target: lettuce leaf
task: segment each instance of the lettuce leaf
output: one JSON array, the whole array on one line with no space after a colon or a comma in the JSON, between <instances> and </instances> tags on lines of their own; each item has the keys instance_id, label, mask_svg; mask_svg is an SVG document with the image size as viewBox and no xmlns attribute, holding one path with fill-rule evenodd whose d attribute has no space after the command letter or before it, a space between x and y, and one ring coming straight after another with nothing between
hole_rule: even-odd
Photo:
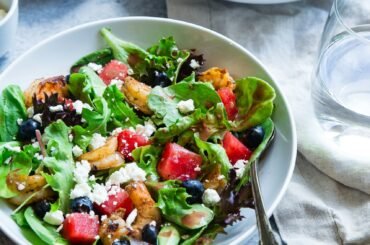
<instances>
[{"instance_id":1,"label":"lettuce leaf","mask_svg":"<svg viewBox=\"0 0 370 245\"><path fill-rule=\"evenodd\" d=\"M24 96L22 91L19 86L14 85L10 85L3 90L0 96L0 142L5 142L14 140L18 133L19 127L17 123L17 119L27 119L26 107L24 101Z\"/></svg>"},{"instance_id":2,"label":"lettuce leaf","mask_svg":"<svg viewBox=\"0 0 370 245\"><path fill-rule=\"evenodd\" d=\"M34 159L27 152L21 151L20 152L12 150L12 148L20 146L20 142L13 141L11 142L5 142L0 143L0 197L5 198L10 198L16 196L17 194L9 189L6 182L7 175L13 170L17 170L19 174L29 174L32 169L33 165L32 160Z\"/></svg>"},{"instance_id":3,"label":"lettuce leaf","mask_svg":"<svg viewBox=\"0 0 370 245\"><path fill-rule=\"evenodd\" d=\"M167 187L159 190L158 195L158 206L166 219L186 229L195 230L193 229L198 229L207 225L213 220L214 216L213 211L203 205L199 204L194 204L190 205L185 201L190 195L186 193L186 188L173 188Z\"/></svg>"},{"instance_id":4,"label":"lettuce leaf","mask_svg":"<svg viewBox=\"0 0 370 245\"><path fill-rule=\"evenodd\" d=\"M107 101L108 107L111 111L111 120L110 124L112 129L119 127L127 128L131 126L134 127L139 124L143 124L143 121L134 111L124 100L124 94L118 89L116 85L108 86L105 90L103 97Z\"/></svg>"},{"instance_id":5,"label":"lettuce leaf","mask_svg":"<svg viewBox=\"0 0 370 245\"><path fill-rule=\"evenodd\" d=\"M70 128L66 126L62 120L59 120L46 127L43 136L43 141L47 143L47 152L49 156L53 156L59 160L73 160L72 149L73 145L69 140Z\"/></svg>"},{"instance_id":6,"label":"lettuce leaf","mask_svg":"<svg viewBox=\"0 0 370 245\"><path fill-rule=\"evenodd\" d=\"M93 106L93 100L102 97L105 89L107 87L101 79L96 73L96 72L89 67L84 66L80 68L79 73L74 73L70 75L68 87L69 90L72 95L80 100Z\"/></svg>"},{"instance_id":7,"label":"lettuce leaf","mask_svg":"<svg viewBox=\"0 0 370 245\"><path fill-rule=\"evenodd\" d=\"M68 160L58 160L53 157L46 157L43 162L46 167L48 167L51 173L50 174L44 173L43 174L47 182L54 191L58 192L59 196L58 202L60 210L61 210L65 213L67 212L70 206L70 192L74 186L73 173L74 165L72 161Z\"/></svg>"},{"instance_id":8,"label":"lettuce leaf","mask_svg":"<svg viewBox=\"0 0 370 245\"><path fill-rule=\"evenodd\" d=\"M195 82L180 82L182 83L175 84L168 87L164 88L158 86L153 89L148 98L148 105L150 109L154 112L156 117L163 119L163 122L167 127L183 119L184 115L183 115L178 111L177 106L178 102L191 99L193 100L195 108L199 108L203 113L207 113L207 111L221 102L221 100L217 93L211 85L207 83Z\"/></svg>"},{"instance_id":9,"label":"lettuce leaf","mask_svg":"<svg viewBox=\"0 0 370 245\"><path fill-rule=\"evenodd\" d=\"M68 211L70 200L69 195L74 183L73 178L73 172L74 166L72 152L72 143L70 142L68 137L70 130L64 123L64 122L60 120L48 126L45 130L44 139L48 142L47 145L48 155L53 157L46 157L43 161L44 166L48 168L50 173L42 173L50 187L55 191L59 193L59 197L58 201L60 209L64 212Z\"/></svg>"},{"instance_id":10,"label":"lettuce leaf","mask_svg":"<svg viewBox=\"0 0 370 245\"><path fill-rule=\"evenodd\" d=\"M273 102L276 96L275 91L268 83L261 79L253 77L246 77L236 81L236 86L235 91L237 99L238 114L237 119L232 123L234 124L233 129L236 131L242 131L248 128L258 125L262 123L271 116L274 108Z\"/></svg>"},{"instance_id":11,"label":"lettuce leaf","mask_svg":"<svg viewBox=\"0 0 370 245\"><path fill-rule=\"evenodd\" d=\"M156 146L152 145L148 145L148 146L139 147L135 149L132 153L132 155L134 159L138 166L144 170L147 174L147 179L148 177L151 181L155 181L159 180L159 177L157 171L157 164L160 159L160 155L162 151L162 149Z\"/></svg>"},{"instance_id":12,"label":"lettuce leaf","mask_svg":"<svg viewBox=\"0 0 370 245\"><path fill-rule=\"evenodd\" d=\"M74 143L78 145L82 149L86 149L89 144L94 133L99 133L103 135L107 135L107 125L111 117L111 111L108 106L108 104L104 98L96 98L93 102L94 106L94 110L91 111L85 108L82 112L82 116L86 121L86 125L83 127L79 125L74 126L72 129L74 136Z\"/></svg>"},{"instance_id":13,"label":"lettuce leaf","mask_svg":"<svg viewBox=\"0 0 370 245\"><path fill-rule=\"evenodd\" d=\"M175 137L181 134L196 124L200 122L205 118L205 114L203 114L198 108L195 112L188 116L183 117L182 119L171 125L167 127L163 127L158 129L153 136L154 140L160 143L165 143L171 141Z\"/></svg>"},{"instance_id":14,"label":"lettuce leaf","mask_svg":"<svg viewBox=\"0 0 370 245\"><path fill-rule=\"evenodd\" d=\"M30 207L29 207L25 210L24 215L25 219L27 222L29 226L37 235L41 240L48 244L60 245L64 244L67 245L68 243L56 230L56 228L40 220L36 217L32 208Z\"/></svg>"},{"instance_id":15,"label":"lettuce leaf","mask_svg":"<svg viewBox=\"0 0 370 245\"><path fill-rule=\"evenodd\" d=\"M228 178L230 169L232 169L232 166L224 149L220 144L216 144L207 142L200 139L198 135L194 135L195 143L198 148L203 160L202 168L213 168L213 166L219 164L221 167L221 173L227 178Z\"/></svg>"}]
</instances>

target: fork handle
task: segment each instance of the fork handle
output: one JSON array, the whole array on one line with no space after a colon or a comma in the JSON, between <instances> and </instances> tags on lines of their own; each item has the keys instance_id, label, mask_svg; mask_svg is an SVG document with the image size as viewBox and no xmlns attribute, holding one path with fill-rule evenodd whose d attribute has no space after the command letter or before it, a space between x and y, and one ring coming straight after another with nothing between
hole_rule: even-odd
<instances>
[{"instance_id":1,"label":"fork handle","mask_svg":"<svg viewBox=\"0 0 370 245\"><path fill-rule=\"evenodd\" d=\"M266 214L261 194L259 181L257 171L258 160L256 160L251 163L251 173L252 191L254 199L255 211L258 229L260 234L260 244L263 245L277 245L279 244L274 235L269 221Z\"/></svg>"}]
</instances>

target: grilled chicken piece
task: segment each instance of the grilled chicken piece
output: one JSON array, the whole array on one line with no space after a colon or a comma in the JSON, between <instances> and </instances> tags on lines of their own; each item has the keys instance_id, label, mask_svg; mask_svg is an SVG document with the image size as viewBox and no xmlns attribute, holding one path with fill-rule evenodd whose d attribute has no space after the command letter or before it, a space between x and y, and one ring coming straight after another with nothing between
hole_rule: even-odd
<instances>
[{"instance_id":1,"label":"grilled chicken piece","mask_svg":"<svg viewBox=\"0 0 370 245\"><path fill-rule=\"evenodd\" d=\"M123 218L125 214L125 210L123 209L118 209L117 211L110 215L107 219L103 220L100 226L99 231L99 235L103 245L111 245L117 239L119 239L124 236L128 235L129 231Z\"/></svg>"},{"instance_id":2,"label":"grilled chicken piece","mask_svg":"<svg viewBox=\"0 0 370 245\"><path fill-rule=\"evenodd\" d=\"M152 90L151 87L141 82L140 82L129 76L127 78L126 76L124 83L122 87L122 92L123 92L128 103L129 103L139 110L145 114L150 115L152 114L152 112L149 108L147 104L148 96Z\"/></svg>"},{"instance_id":3,"label":"grilled chicken piece","mask_svg":"<svg viewBox=\"0 0 370 245\"><path fill-rule=\"evenodd\" d=\"M16 205L20 205L25 201L32 195L35 195L26 203L28 204L36 202L45 199L49 199L55 196L55 193L49 188L43 188L47 183L44 177L40 175L33 175L29 176L24 174L20 174L16 171L12 171L14 172L9 173L6 180L9 188L11 190L14 192L19 193L18 195L14 197L9 199L9 202Z\"/></svg>"},{"instance_id":4,"label":"grilled chicken piece","mask_svg":"<svg viewBox=\"0 0 370 245\"><path fill-rule=\"evenodd\" d=\"M217 67L213 67L203 72L198 76L198 80L212 83L213 87L217 90L221 88L228 87L232 89L232 91L235 87L235 83L233 79L230 75L228 71L226 69L222 69Z\"/></svg>"},{"instance_id":5,"label":"grilled chicken piece","mask_svg":"<svg viewBox=\"0 0 370 245\"><path fill-rule=\"evenodd\" d=\"M162 223L161 222L161 216L159 208L156 205L145 185L143 182L137 182L128 184L125 189L128 193L134 205L138 212L138 214L132 226L132 230L129 235L136 239L141 240L141 232L144 226L154 221L158 224Z\"/></svg>"},{"instance_id":6,"label":"grilled chicken piece","mask_svg":"<svg viewBox=\"0 0 370 245\"><path fill-rule=\"evenodd\" d=\"M107 141L105 145L94 150L86 153L82 155L77 159L80 160L88 160L93 170L101 170L113 168L121 166L124 162L124 160L122 156L117 152L118 142L117 137L112 137L107 140Z\"/></svg>"},{"instance_id":7,"label":"grilled chicken piece","mask_svg":"<svg viewBox=\"0 0 370 245\"><path fill-rule=\"evenodd\" d=\"M56 77L52 77L44 79L38 79L32 82L30 86L26 89L24 93L26 106L28 107L32 106L32 99L35 95L37 100L39 100L43 101L45 98L45 94L49 96L53 94L57 93L59 97L59 99L62 99L66 97L68 93L68 88L67 88L64 76L54 76Z\"/></svg>"}]
</instances>

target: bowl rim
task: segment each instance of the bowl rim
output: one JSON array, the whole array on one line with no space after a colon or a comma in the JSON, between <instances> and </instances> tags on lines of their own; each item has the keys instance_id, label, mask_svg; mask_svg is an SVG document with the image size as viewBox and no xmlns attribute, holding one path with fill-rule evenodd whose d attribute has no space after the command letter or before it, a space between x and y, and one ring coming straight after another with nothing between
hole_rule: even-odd
<instances>
[{"instance_id":1,"label":"bowl rim","mask_svg":"<svg viewBox=\"0 0 370 245\"><path fill-rule=\"evenodd\" d=\"M12 1L9 9L7 12L7 13L4 18L0 20L0 27L6 23L15 13L17 9L18 5L18 0L10 0Z\"/></svg>"},{"instance_id":2,"label":"bowl rim","mask_svg":"<svg viewBox=\"0 0 370 245\"><path fill-rule=\"evenodd\" d=\"M169 18L156 17L140 16L132 16L126 17L109 18L90 22L79 25L60 32L44 40L31 48L20 56L4 69L4 70L0 75L0 80L5 76L8 70L10 70L20 62L27 55L45 44L71 32L77 31L84 28L105 23L107 24L117 22L136 21L134 20L168 23L176 24L181 26L185 26L205 32L223 40L242 51L246 55L250 57L255 62L263 69L269 79L273 82L276 87L275 89L281 94L281 98L286 107L288 114L288 119L291 126L292 139L291 160L285 181L276 198L267 211L267 215L270 217L285 194L292 177L295 165L297 154L297 139L295 122L293 118L293 114L290 106L287 101L287 100L278 83L273 77L262 62L249 51L233 40L217 32L193 23ZM2 221L0 224L0 229L11 239L18 244L22 244L22 242L14 232L6 228ZM242 235L233 242L233 244L238 244L241 242L256 230L256 223L250 230Z\"/></svg>"}]
</instances>

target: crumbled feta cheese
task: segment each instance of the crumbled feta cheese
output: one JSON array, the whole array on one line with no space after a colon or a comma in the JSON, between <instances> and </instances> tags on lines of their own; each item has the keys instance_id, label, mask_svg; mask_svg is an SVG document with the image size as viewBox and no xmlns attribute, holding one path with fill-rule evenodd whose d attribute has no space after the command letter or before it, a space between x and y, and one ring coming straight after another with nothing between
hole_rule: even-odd
<instances>
[{"instance_id":1,"label":"crumbled feta cheese","mask_svg":"<svg viewBox=\"0 0 370 245\"><path fill-rule=\"evenodd\" d=\"M102 65L90 62L89 64L88 62L88 67L99 73L100 73L103 68Z\"/></svg>"},{"instance_id":2,"label":"crumbled feta cheese","mask_svg":"<svg viewBox=\"0 0 370 245\"><path fill-rule=\"evenodd\" d=\"M133 75L134 73L133 69L129 68L127 71L128 76L129 75Z\"/></svg>"},{"instance_id":3,"label":"crumbled feta cheese","mask_svg":"<svg viewBox=\"0 0 370 245\"><path fill-rule=\"evenodd\" d=\"M89 178L89 181L95 181L96 179L95 175L91 175Z\"/></svg>"},{"instance_id":4,"label":"crumbled feta cheese","mask_svg":"<svg viewBox=\"0 0 370 245\"><path fill-rule=\"evenodd\" d=\"M204 204L211 206L219 202L220 201L220 197L216 190L212 189L206 189L204 193L203 192L202 200Z\"/></svg>"},{"instance_id":5,"label":"crumbled feta cheese","mask_svg":"<svg viewBox=\"0 0 370 245\"><path fill-rule=\"evenodd\" d=\"M36 141L32 143L32 146L35 148L40 148L40 145L38 141Z\"/></svg>"},{"instance_id":6,"label":"crumbled feta cheese","mask_svg":"<svg viewBox=\"0 0 370 245\"><path fill-rule=\"evenodd\" d=\"M17 123L19 126L23 123L23 119L22 118L18 118L20 119L17 119Z\"/></svg>"},{"instance_id":7,"label":"crumbled feta cheese","mask_svg":"<svg viewBox=\"0 0 370 245\"><path fill-rule=\"evenodd\" d=\"M195 107L194 106L194 101L191 99L184 101L180 101L177 105L177 107L180 112L185 114L190 112L194 111Z\"/></svg>"},{"instance_id":8,"label":"crumbled feta cheese","mask_svg":"<svg viewBox=\"0 0 370 245\"><path fill-rule=\"evenodd\" d=\"M92 209L89 213L90 216L93 217L95 216L95 213Z\"/></svg>"},{"instance_id":9,"label":"crumbled feta cheese","mask_svg":"<svg viewBox=\"0 0 370 245\"><path fill-rule=\"evenodd\" d=\"M44 221L52 225L61 225L63 223L64 219L63 212L59 210L58 210L54 212L47 212L44 217Z\"/></svg>"},{"instance_id":10,"label":"crumbled feta cheese","mask_svg":"<svg viewBox=\"0 0 370 245\"><path fill-rule=\"evenodd\" d=\"M102 215L101 218L101 222L102 222L108 218L107 215Z\"/></svg>"},{"instance_id":11,"label":"crumbled feta cheese","mask_svg":"<svg viewBox=\"0 0 370 245\"><path fill-rule=\"evenodd\" d=\"M75 137L71 134L68 135L69 142L72 142L74 138Z\"/></svg>"},{"instance_id":12,"label":"crumbled feta cheese","mask_svg":"<svg viewBox=\"0 0 370 245\"><path fill-rule=\"evenodd\" d=\"M42 124L42 114L40 113L36 114L33 116L33 119L41 124Z\"/></svg>"},{"instance_id":13,"label":"crumbled feta cheese","mask_svg":"<svg viewBox=\"0 0 370 245\"><path fill-rule=\"evenodd\" d=\"M240 160L237 161L234 165L235 166L233 166L236 172L237 177L240 178L243 176L245 169L245 167L248 161L240 159Z\"/></svg>"},{"instance_id":14,"label":"crumbled feta cheese","mask_svg":"<svg viewBox=\"0 0 370 245\"><path fill-rule=\"evenodd\" d=\"M89 174L91 170L91 167L88 161L84 160L80 161L82 162L76 162L76 166L73 173L74 173L74 180L78 183L83 183L87 182L88 178L89 178Z\"/></svg>"},{"instance_id":15,"label":"crumbled feta cheese","mask_svg":"<svg viewBox=\"0 0 370 245\"><path fill-rule=\"evenodd\" d=\"M93 238L96 240L100 239L100 237L101 236L97 235Z\"/></svg>"},{"instance_id":16,"label":"crumbled feta cheese","mask_svg":"<svg viewBox=\"0 0 370 245\"><path fill-rule=\"evenodd\" d=\"M191 68L196 69L200 67L200 64L198 63L199 62L194 59L191 59L190 64L189 64Z\"/></svg>"},{"instance_id":17,"label":"crumbled feta cheese","mask_svg":"<svg viewBox=\"0 0 370 245\"><path fill-rule=\"evenodd\" d=\"M116 85L118 89L121 89L123 85L123 81L119 79L112 79L110 85L111 86Z\"/></svg>"},{"instance_id":18,"label":"crumbled feta cheese","mask_svg":"<svg viewBox=\"0 0 370 245\"><path fill-rule=\"evenodd\" d=\"M138 167L136 163L130 163L125 166L126 171L129 175L131 179L131 180L136 181L145 181L146 179L146 172L142 169L139 167Z\"/></svg>"},{"instance_id":19,"label":"crumbled feta cheese","mask_svg":"<svg viewBox=\"0 0 370 245\"><path fill-rule=\"evenodd\" d=\"M194 171L198 172L202 171L201 170L200 166L198 166L194 168Z\"/></svg>"},{"instance_id":20,"label":"crumbled feta cheese","mask_svg":"<svg viewBox=\"0 0 370 245\"><path fill-rule=\"evenodd\" d=\"M106 184L108 189L111 185L116 185L118 186L122 184L126 183L130 181L145 181L146 179L146 172L139 167L138 167L136 163L129 163L115 172L111 174Z\"/></svg>"},{"instance_id":21,"label":"crumbled feta cheese","mask_svg":"<svg viewBox=\"0 0 370 245\"><path fill-rule=\"evenodd\" d=\"M111 175L108 180L111 185L118 185L129 182L131 179L127 172L125 168L121 168L121 169L117 171L112 174Z\"/></svg>"},{"instance_id":22,"label":"crumbled feta cheese","mask_svg":"<svg viewBox=\"0 0 370 245\"><path fill-rule=\"evenodd\" d=\"M136 126L136 133L144 136L149 137L156 131L156 127L155 126L151 120L149 120L144 123L144 126L139 124L139 125Z\"/></svg>"},{"instance_id":23,"label":"crumbled feta cheese","mask_svg":"<svg viewBox=\"0 0 370 245\"><path fill-rule=\"evenodd\" d=\"M93 190L91 196L91 200L99 205L100 205L106 201L108 200L108 193L104 185L99 184L95 184L93 187Z\"/></svg>"},{"instance_id":24,"label":"crumbled feta cheese","mask_svg":"<svg viewBox=\"0 0 370 245\"><path fill-rule=\"evenodd\" d=\"M50 106L49 108L50 112L55 112L64 111L64 109L62 105L59 105L55 106Z\"/></svg>"},{"instance_id":25,"label":"crumbled feta cheese","mask_svg":"<svg viewBox=\"0 0 370 245\"><path fill-rule=\"evenodd\" d=\"M98 133L94 133L90 142L89 148L91 149L89 150L94 150L101 147L102 146L104 146L106 142L106 138L102 136L102 135Z\"/></svg>"},{"instance_id":26,"label":"crumbled feta cheese","mask_svg":"<svg viewBox=\"0 0 370 245\"><path fill-rule=\"evenodd\" d=\"M149 224L149 225L154 226L158 225L157 224L155 220L152 220Z\"/></svg>"},{"instance_id":27,"label":"crumbled feta cheese","mask_svg":"<svg viewBox=\"0 0 370 245\"><path fill-rule=\"evenodd\" d=\"M83 150L77 145L75 145L74 147L73 145L72 152L75 157L79 157L83 154Z\"/></svg>"},{"instance_id":28,"label":"crumbled feta cheese","mask_svg":"<svg viewBox=\"0 0 370 245\"><path fill-rule=\"evenodd\" d=\"M130 228L131 228L132 223L134 222L136 218L138 213L136 207L128 216L126 220L126 226Z\"/></svg>"},{"instance_id":29,"label":"crumbled feta cheese","mask_svg":"<svg viewBox=\"0 0 370 245\"><path fill-rule=\"evenodd\" d=\"M44 159L43 155L42 155L39 153L35 153L34 156L37 160L42 161Z\"/></svg>"},{"instance_id":30,"label":"crumbled feta cheese","mask_svg":"<svg viewBox=\"0 0 370 245\"><path fill-rule=\"evenodd\" d=\"M17 189L20 191L24 190L26 186L25 185L24 183L20 183L17 185Z\"/></svg>"},{"instance_id":31,"label":"crumbled feta cheese","mask_svg":"<svg viewBox=\"0 0 370 245\"><path fill-rule=\"evenodd\" d=\"M86 196L90 198L91 196L91 187L87 184L89 183L85 182L83 183L77 183L72 191L71 190L70 198L73 199L80 197Z\"/></svg>"},{"instance_id":32,"label":"crumbled feta cheese","mask_svg":"<svg viewBox=\"0 0 370 245\"><path fill-rule=\"evenodd\" d=\"M32 106L28 108L27 109L27 114L29 118L33 117L34 113L34 107Z\"/></svg>"},{"instance_id":33,"label":"crumbled feta cheese","mask_svg":"<svg viewBox=\"0 0 370 245\"><path fill-rule=\"evenodd\" d=\"M114 129L111 134L112 136L116 136L122 132L124 130L120 127L115 129Z\"/></svg>"},{"instance_id":34,"label":"crumbled feta cheese","mask_svg":"<svg viewBox=\"0 0 370 245\"><path fill-rule=\"evenodd\" d=\"M15 152L20 152L21 151L21 147L17 146L13 146L7 145L4 147L10 151Z\"/></svg>"},{"instance_id":35,"label":"crumbled feta cheese","mask_svg":"<svg viewBox=\"0 0 370 245\"><path fill-rule=\"evenodd\" d=\"M82 114L82 110L84 109L93 110L93 109L90 105L79 100L75 100L77 101L73 102L73 107L76 111L77 114Z\"/></svg>"}]
</instances>

